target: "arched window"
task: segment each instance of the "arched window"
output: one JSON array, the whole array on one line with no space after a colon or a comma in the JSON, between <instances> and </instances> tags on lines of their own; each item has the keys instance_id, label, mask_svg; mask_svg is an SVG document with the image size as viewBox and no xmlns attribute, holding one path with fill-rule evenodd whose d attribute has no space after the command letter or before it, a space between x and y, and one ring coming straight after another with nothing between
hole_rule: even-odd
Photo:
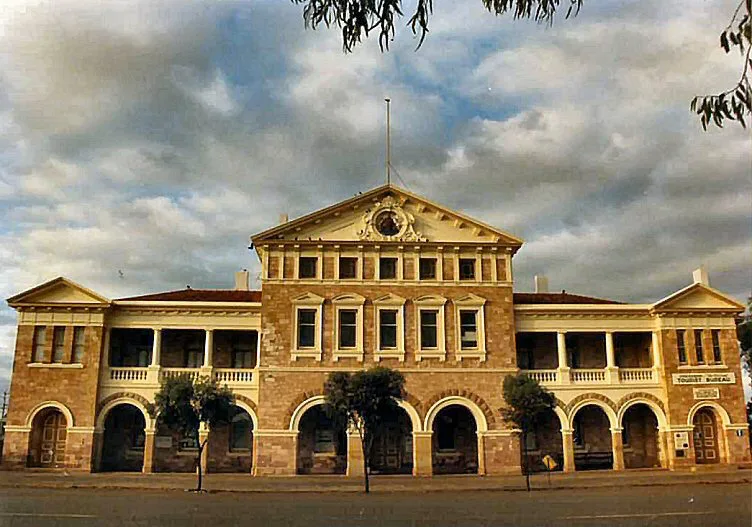
<instances>
[{"instance_id":1,"label":"arched window","mask_svg":"<svg viewBox=\"0 0 752 527\"><path fill-rule=\"evenodd\" d=\"M231 452L239 452L250 451L252 446L252 436L253 424L251 419L246 411L239 409L232 418L230 424L230 443L229 447Z\"/></svg>"}]
</instances>

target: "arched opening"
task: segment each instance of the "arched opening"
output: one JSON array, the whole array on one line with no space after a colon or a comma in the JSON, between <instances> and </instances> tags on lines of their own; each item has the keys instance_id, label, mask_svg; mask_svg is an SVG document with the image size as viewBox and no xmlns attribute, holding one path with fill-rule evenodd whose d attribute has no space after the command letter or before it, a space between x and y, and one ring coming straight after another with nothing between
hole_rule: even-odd
<instances>
[{"instance_id":1,"label":"arched opening","mask_svg":"<svg viewBox=\"0 0 752 527\"><path fill-rule=\"evenodd\" d=\"M253 419L247 410L235 405L232 408L229 423L216 427L211 430L208 448L208 456L211 461L210 472L239 472L250 473L252 468L254 423Z\"/></svg>"},{"instance_id":2,"label":"arched opening","mask_svg":"<svg viewBox=\"0 0 752 527\"><path fill-rule=\"evenodd\" d=\"M526 463L531 472L548 471L543 458L550 457L555 461L556 467L552 471L561 471L563 467L563 445L561 432L562 422L553 410L549 410L540 416L532 429L526 434L525 438L527 449L527 458L523 460L523 469ZM522 452L524 458L524 447Z\"/></svg>"},{"instance_id":3,"label":"arched opening","mask_svg":"<svg viewBox=\"0 0 752 527\"><path fill-rule=\"evenodd\" d=\"M432 461L434 474L443 474L478 473L478 450L477 427L474 416L470 410L464 406L457 404L452 404L441 409L436 415L432 426L433 436Z\"/></svg>"},{"instance_id":4,"label":"arched opening","mask_svg":"<svg viewBox=\"0 0 752 527\"><path fill-rule=\"evenodd\" d=\"M101 471L125 471L140 472L143 467L145 438L145 418L140 409L131 404L125 403L114 406L108 413L105 420L101 464Z\"/></svg>"},{"instance_id":5,"label":"arched opening","mask_svg":"<svg viewBox=\"0 0 752 527\"><path fill-rule=\"evenodd\" d=\"M695 454L695 460L697 464L718 464L721 460L721 438L719 432L718 419L714 411L708 407L703 407L695 413L693 420L694 431L693 434L693 439Z\"/></svg>"},{"instance_id":6,"label":"arched opening","mask_svg":"<svg viewBox=\"0 0 752 527\"><path fill-rule=\"evenodd\" d=\"M381 425L374 435L373 443L370 460L370 467L372 472L378 474L411 474L413 467L413 459L412 422L404 409L399 407L387 415L383 416Z\"/></svg>"},{"instance_id":7,"label":"arched opening","mask_svg":"<svg viewBox=\"0 0 752 527\"><path fill-rule=\"evenodd\" d=\"M27 463L28 467L37 467L48 468L63 467L65 463L65 452L67 436L67 428L68 424L66 418L60 410L54 407L49 407L40 411L34 416L30 438L30 445Z\"/></svg>"},{"instance_id":8,"label":"arched opening","mask_svg":"<svg viewBox=\"0 0 752 527\"><path fill-rule=\"evenodd\" d=\"M573 418L573 433L575 465L575 470L586 470L609 469L613 468L613 453L609 418L603 409L594 404L588 404L579 409Z\"/></svg>"},{"instance_id":9,"label":"arched opening","mask_svg":"<svg viewBox=\"0 0 752 527\"><path fill-rule=\"evenodd\" d=\"M347 466L347 446L345 426L335 423L326 413L322 405L316 405L305 411L299 423L297 472L301 474L344 474Z\"/></svg>"},{"instance_id":10,"label":"arched opening","mask_svg":"<svg viewBox=\"0 0 752 527\"><path fill-rule=\"evenodd\" d=\"M639 403L631 406L627 409L622 418L622 437L625 468L647 468L660 467L660 460L661 456L658 429L659 424L656 415L648 405L643 403Z\"/></svg>"}]
</instances>

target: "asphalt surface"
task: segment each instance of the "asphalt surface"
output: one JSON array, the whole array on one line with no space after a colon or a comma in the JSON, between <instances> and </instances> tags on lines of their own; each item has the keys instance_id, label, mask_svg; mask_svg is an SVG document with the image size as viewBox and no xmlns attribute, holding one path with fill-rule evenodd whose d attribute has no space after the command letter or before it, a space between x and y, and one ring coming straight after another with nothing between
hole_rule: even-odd
<instances>
[{"instance_id":1,"label":"asphalt surface","mask_svg":"<svg viewBox=\"0 0 752 527\"><path fill-rule=\"evenodd\" d=\"M0 526L36 526L155 525L173 526L204 525L215 527L235 525L328 527L337 526L473 527L478 526L667 526L695 527L752 525L752 487L748 484L720 484L658 487L536 491L531 493L482 491L460 493L446 492L354 494L332 493L271 493L261 494L219 493L199 494L177 491L62 489L0 489Z\"/></svg>"}]
</instances>

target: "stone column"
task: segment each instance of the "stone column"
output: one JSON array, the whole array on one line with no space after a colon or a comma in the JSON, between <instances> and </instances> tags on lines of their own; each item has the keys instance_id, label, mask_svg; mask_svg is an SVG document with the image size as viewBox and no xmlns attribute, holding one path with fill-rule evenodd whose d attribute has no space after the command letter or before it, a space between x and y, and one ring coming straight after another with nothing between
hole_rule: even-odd
<instances>
[{"instance_id":1,"label":"stone column","mask_svg":"<svg viewBox=\"0 0 752 527\"><path fill-rule=\"evenodd\" d=\"M198 435L200 444L207 442L202 452L200 460L202 472L205 474L208 474L208 462L209 458L208 454L209 450L210 432L209 428L202 423L199 429L199 433Z\"/></svg>"},{"instance_id":2,"label":"stone column","mask_svg":"<svg viewBox=\"0 0 752 527\"><path fill-rule=\"evenodd\" d=\"M205 342L204 353L203 368L211 368L213 360L213 330L208 328L205 332Z\"/></svg>"},{"instance_id":3,"label":"stone column","mask_svg":"<svg viewBox=\"0 0 752 527\"><path fill-rule=\"evenodd\" d=\"M347 460L346 475L352 477L364 477L364 455L361 440L357 430L347 430Z\"/></svg>"},{"instance_id":4,"label":"stone column","mask_svg":"<svg viewBox=\"0 0 752 527\"><path fill-rule=\"evenodd\" d=\"M619 382L619 377L618 368L616 365L613 334L612 332L605 332L606 363L606 382L610 384L614 384Z\"/></svg>"},{"instance_id":5,"label":"stone column","mask_svg":"<svg viewBox=\"0 0 752 527\"><path fill-rule=\"evenodd\" d=\"M486 475L485 458L485 440L484 433L478 431L477 434L478 470L478 475Z\"/></svg>"},{"instance_id":6,"label":"stone column","mask_svg":"<svg viewBox=\"0 0 752 527\"><path fill-rule=\"evenodd\" d=\"M155 384L159 384L159 378L161 355L161 340L162 332L161 328L153 328L153 341L150 366L147 373L147 377L150 383Z\"/></svg>"},{"instance_id":7,"label":"stone column","mask_svg":"<svg viewBox=\"0 0 752 527\"><path fill-rule=\"evenodd\" d=\"M670 460L668 449L669 448L668 441L668 432L660 427L657 432L658 434L658 457L661 468L669 468L670 464L669 460Z\"/></svg>"},{"instance_id":8,"label":"stone column","mask_svg":"<svg viewBox=\"0 0 752 527\"><path fill-rule=\"evenodd\" d=\"M298 432L285 429L259 429L254 432L254 453L253 476L262 476L295 475L297 471Z\"/></svg>"},{"instance_id":9,"label":"stone column","mask_svg":"<svg viewBox=\"0 0 752 527\"><path fill-rule=\"evenodd\" d=\"M571 384L570 369L567 363L566 333L561 331L557 333L557 344L558 366L558 380L559 384Z\"/></svg>"},{"instance_id":10,"label":"stone column","mask_svg":"<svg viewBox=\"0 0 752 527\"><path fill-rule=\"evenodd\" d=\"M426 432L413 432L413 476L433 476L432 450L432 441L433 431Z\"/></svg>"},{"instance_id":11,"label":"stone column","mask_svg":"<svg viewBox=\"0 0 752 527\"><path fill-rule=\"evenodd\" d=\"M661 366L660 341L660 331L653 331L651 335L652 336L651 349L652 362L652 366L655 371L659 370ZM658 380L656 377L654 380Z\"/></svg>"},{"instance_id":12,"label":"stone column","mask_svg":"<svg viewBox=\"0 0 752 527\"><path fill-rule=\"evenodd\" d=\"M624 470L623 443L622 433L622 428L612 428L611 431L613 462L613 470L618 471Z\"/></svg>"},{"instance_id":13,"label":"stone column","mask_svg":"<svg viewBox=\"0 0 752 527\"><path fill-rule=\"evenodd\" d=\"M152 473L153 471L155 454L156 451L155 444L156 429L146 429L145 432L144 454L142 472L145 473Z\"/></svg>"},{"instance_id":14,"label":"stone column","mask_svg":"<svg viewBox=\"0 0 752 527\"><path fill-rule=\"evenodd\" d=\"M563 446L563 466L562 468L563 472L575 472L574 442L573 439L573 430L561 430Z\"/></svg>"}]
</instances>

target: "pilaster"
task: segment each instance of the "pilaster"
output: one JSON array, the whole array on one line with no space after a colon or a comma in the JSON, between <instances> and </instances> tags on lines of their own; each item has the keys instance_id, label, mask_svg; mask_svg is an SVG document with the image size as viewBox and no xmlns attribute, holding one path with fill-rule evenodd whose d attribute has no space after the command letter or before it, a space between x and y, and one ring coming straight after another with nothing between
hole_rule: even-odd
<instances>
[{"instance_id":1,"label":"pilaster","mask_svg":"<svg viewBox=\"0 0 752 527\"><path fill-rule=\"evenodd\" d=\"M413 476L433 476L432 446L432 441L433 431L426 432L413 432Z\"/></svg>"}]
</instances>

